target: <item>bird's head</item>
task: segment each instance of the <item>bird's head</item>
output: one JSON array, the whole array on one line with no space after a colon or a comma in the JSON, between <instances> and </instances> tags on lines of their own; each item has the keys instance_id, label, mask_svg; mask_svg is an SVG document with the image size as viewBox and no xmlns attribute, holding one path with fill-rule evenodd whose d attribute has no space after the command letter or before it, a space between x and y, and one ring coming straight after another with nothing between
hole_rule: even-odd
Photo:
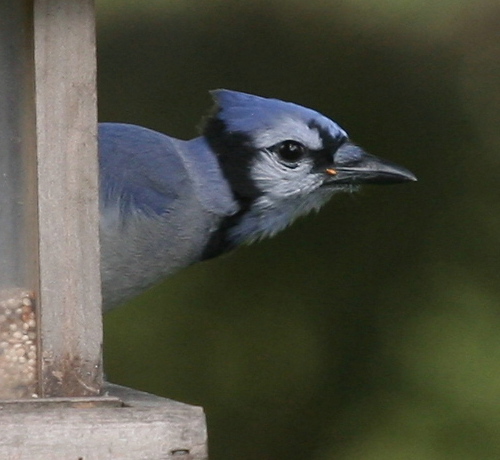
<instances>
[{"instance_id":1,"label":"bird's head","mask_svg":"<svg viewBox=\"0 0 500 460\"><path fill-rule=\"evenodd\" d=\"M216 90L211 93L215 101L215 107L205 125L204 135L217 155L223 171L232 188L234 194L247 213L247 219L242 220L234 238L238 240L252 240L275 233L285 227L297 217L321 206L336 192L356 189L359 185L368 183L383 184L403 182L416 180L415 176L405 168L368 154L350 141L346 132L336 123L317 112L295 104L228 90Z\"/></svg>"}]
</instances>

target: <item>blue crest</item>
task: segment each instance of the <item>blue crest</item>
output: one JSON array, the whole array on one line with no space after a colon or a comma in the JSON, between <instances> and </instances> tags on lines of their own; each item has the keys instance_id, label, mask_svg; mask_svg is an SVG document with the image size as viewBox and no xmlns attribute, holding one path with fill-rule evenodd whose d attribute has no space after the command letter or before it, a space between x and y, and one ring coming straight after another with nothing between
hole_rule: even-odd
<instances>
[{"instance_id":1,"label":"blue crest","mask_svg":"<svg viewBox=\"0 0 500 460\"><path fill-rule=\"evenodd\" d=\"M279 124L291 119L299 121L310 127L319 131L323 138L334 140L347 137L346 132L330 119L315 111L296 104L275 99L271 99L235 91L223 89L218 89L210 92L216 104L217 111L215 117L223 122L228 132L249 134L265 130L273 129Z\"/></svg>"}]
</instances>

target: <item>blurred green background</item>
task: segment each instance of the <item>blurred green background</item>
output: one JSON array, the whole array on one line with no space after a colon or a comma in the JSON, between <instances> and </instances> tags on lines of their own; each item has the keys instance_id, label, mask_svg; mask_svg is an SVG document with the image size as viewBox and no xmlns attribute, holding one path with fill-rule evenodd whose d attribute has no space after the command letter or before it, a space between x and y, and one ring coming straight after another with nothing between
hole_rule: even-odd
<instances>
[{"instance_id":1,"label":"blurred green background","mask_svg":"<svg viewBox=\"0 0 500 460\"><path fill-rule=\"evenodd\" d=\"M185 270L105 319L105 355L108 380L206 408L212 460L283 460L500 459L500 147L500 5L499 1L337 0L325 1L98 0L99 109L101 121L121 121L144 125L181 138L195 137L200 119L211 105L207 90L223 87L291 101L313 108L337 120L367 151L403 164L416 173L419 183L388 187L367 187L354 196L338 196L317 215L309 216L275 238Z\"/></svg>"}]
</instances>

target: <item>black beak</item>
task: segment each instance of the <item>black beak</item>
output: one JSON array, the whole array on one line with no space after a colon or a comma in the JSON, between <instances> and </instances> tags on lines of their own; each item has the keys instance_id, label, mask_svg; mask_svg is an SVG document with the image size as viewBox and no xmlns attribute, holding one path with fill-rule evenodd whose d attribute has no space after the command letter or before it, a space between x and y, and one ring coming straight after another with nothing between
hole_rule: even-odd
<instances>
[{"instance_id":1,"label":"black beak","mask_svg":"<svg viewBox=\"0 0 500 460\"><path fill-rule=\"evenodd\" d=\"M326 171L330 176L328 184L350 184L354 185L369 184L390 184L417 181L416 177L412 172L405 168L389 161L366 153L360 147L348 142L340 147L335 154L333 166Z\"/></svg>"}]
</instances>

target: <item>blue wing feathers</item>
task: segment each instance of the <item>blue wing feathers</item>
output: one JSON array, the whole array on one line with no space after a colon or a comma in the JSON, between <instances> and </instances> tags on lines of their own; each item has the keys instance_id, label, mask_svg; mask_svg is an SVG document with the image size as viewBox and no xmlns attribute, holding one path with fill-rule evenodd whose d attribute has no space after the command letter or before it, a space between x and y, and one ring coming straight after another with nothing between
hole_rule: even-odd
<instances>
[{"instance_id":1,"label":"blue wing feathers","mask_svg":"<svg viewBox=\"0 0 500 460\"><path fill-rule=\"evenodd\" d=\"M175 141L163 134L138 126L114 123L100 123L99 128L99 155L101 180L101 199L104 206L119 205L122 213L138 210L148 214L154 213L160 215L167 214L173 203L180 195L188 180L182 160L176 152Z\"/></svg>"}]
</instances>

